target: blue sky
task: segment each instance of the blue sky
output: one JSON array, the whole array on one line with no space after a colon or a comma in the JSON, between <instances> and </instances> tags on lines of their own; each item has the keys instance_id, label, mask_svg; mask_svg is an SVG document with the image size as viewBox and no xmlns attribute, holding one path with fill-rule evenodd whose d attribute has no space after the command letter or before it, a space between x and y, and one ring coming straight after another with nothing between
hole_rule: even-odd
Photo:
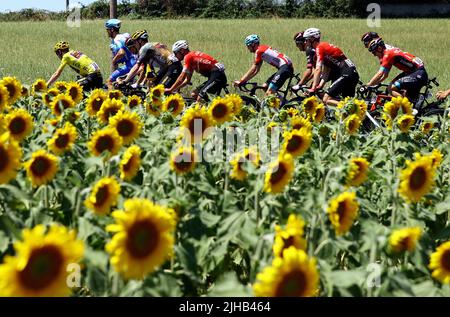
<instances>
[{"instance_id":1,"label":"blue sky","mask_svg":"<svg viewBox=\"0 0 450 317\"><path fill-rule=\"evenodd\" d=\"M0 0L0 12L11 11L18 11L25 8L33 8L44 9L54 11L60 11L65 10L65 6L66 2L65 0ZM70 0L70 3L74 4L78 2L85 5L93 2L96 0Z\"/></svg>"}]
</instances>

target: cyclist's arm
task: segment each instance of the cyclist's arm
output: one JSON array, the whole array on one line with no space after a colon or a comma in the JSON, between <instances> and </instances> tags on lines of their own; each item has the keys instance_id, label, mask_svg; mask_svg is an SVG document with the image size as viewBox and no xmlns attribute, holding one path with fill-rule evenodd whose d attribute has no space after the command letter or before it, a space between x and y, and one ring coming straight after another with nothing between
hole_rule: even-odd
<instances>
[{"instance_id":1,"label":"cyclist's arm","mask_svg":"<svg viewBox=\"0 0 450 317\"><path fill-rule=\"evenodd\" d=\"M450 89L449 89L445 91L440 91L436 93L436 96L438 100L442 100L446 98L450 95Z\"/></svg>"},{"instance_id":2,"label":"cyclist's arm","mask_svg":"<svg viewBox=\"0 0 450 317\"><path fill-rule=\"evenodd\" d=\"M382 67L372 78L367 84L367 86L373 86L378 84L384 81L389 75L389 71L387 71Z\"/></svg>"},{"instance_id":3,"label":"cyclist's arm","mask_svg":"<svg viewBox=\"0 0 450 317\"><path fill-rule=\"evenodd\" d=\"M253 64L246 74L239 80L239 82L244 83L251 79L255 76L257 75L260 70L262 63L258 64L257 63L253 63Z\"/></svg>"},{"instance_id":4,"label":"cyclist's arm","mask_svg":"<svg viewBox=\"0 0 450 317\"><path fill-rule=\"evenodd\" d=\"M311 89L314 90L318 89L319 88L321 73L322 75L322 70L323 64L319 62L318 62L315 69L314 74L313 83Z\"/></svg>"},{"instance_id":5,"label":"cyclist's arm","mask_svg":"<svg viewBox=\"0 0 450 317\"><path fill-rule=\"evenodd\" d=\"M307 83L313 76L313 69L311 68L307 68L303 74L302 73L302 77L298 84L299 85L301 86Z\"/></svg>"},{"instance_id":6,"label":"cyclist's arm","mask_svg":"<svg viewBox=\"0 0 450 317\"><path fill-rule=\"evenodd\" d=\"M125 83L127 83L131 81L136 75L144 65L142 64L136 63L132 68L125 79L122 81Z\"/></svg>"},{"instance_id":7,"label":"cyclist's arm","mask_svg":"<svg viewBox=\"0 0 450 317\"><path fill-rule=\"evenodd\" d=\"M125 50L122 47L113 58L112 61L112 65L111 65L114 70L119 60L123 58L126 54Z\"/></svg>"},{"instance_id":8,"label":"cyclist's arm","mask_svg":"<svg viewBox=\"0 0 450 317\"><path fill-rule=\"evenodd\" d=\"M65 63L63 63L55 72L48 81L47 84L48 87L50 87L60 76L65 66Z\"/></svg>"},{"instance_id":9,"label":"cyclist's arm","mask_svg":"<svg viewBox=\"0 0 450 317\"><path fill-rule=\"evenodd\" d=\"M171 93L178 90L187 85L190 81L192 77L192 72L190 72L182 71L182 72L176 81L171 87L164 90L168 93Z\"/></svg>"}]
</instances>

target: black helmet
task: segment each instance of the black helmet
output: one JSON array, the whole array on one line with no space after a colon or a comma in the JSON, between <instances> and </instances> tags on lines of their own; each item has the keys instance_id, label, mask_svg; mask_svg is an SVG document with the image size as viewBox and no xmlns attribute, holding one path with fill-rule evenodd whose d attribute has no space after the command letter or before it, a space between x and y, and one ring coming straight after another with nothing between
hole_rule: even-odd
<instances>
[{"instance_id":1,"label":"black helmet","mask_svg":"<svg viewBox=\"0 0 450 317\"><path fill-rule=\"evenodd\" d=\"M381 46L381 47L385 47L385 44L382 38L378 37L378 38L372 40L368 45L368 50L373 53L377 48Z\"/></svg>"},{"instance_id":2,"label":"black helmet","mask_svg":"<svg viewBox=\"0 0 450 317\"><path fill-rule=\"evenodd\" d=\"M304 32L299 32L294 35L294 39L295 43L303 43L305 42L305 38L303 36Z\"/></svg>"},{"instance_id":3,"label":"black helmet","mask_svg":"<svg viewBox=\"0 0 450 317\"><path fill-rule=\"evenodd\" d=\"M367 32L362 36L361 40L364 44L367 49L369 44L373 39L380 38L380 36L375 32Z\"/></svg>"}]
</instances>

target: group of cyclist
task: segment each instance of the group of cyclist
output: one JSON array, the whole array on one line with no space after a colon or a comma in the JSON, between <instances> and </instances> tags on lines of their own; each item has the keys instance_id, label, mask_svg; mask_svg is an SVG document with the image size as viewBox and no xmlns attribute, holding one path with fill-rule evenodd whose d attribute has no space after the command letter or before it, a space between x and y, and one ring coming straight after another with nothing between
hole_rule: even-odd
<instances>
[{"instance_id":1,"label":"group of cyclist","mask_svg":"<svg viewBox=\"0 0 450 317\"><path fill-rule=\"evenodd\" d=\"M190 83L193 73L197 72L208 79L193 91L192 98L208 100L208 94L218 95L228 84L224 65L208 54L198 51L190 51L188 42L184 40L175 41L170 52L167 45L157 42L150 42L148 33L144 30L137 31L132 34L120 33L121 21L117 19L110 19L104 24L110 41L111 61L111 74L106 82L108 89L113 89L115 83L120 84L133 83L133 87L140 85L152 86L159 84L164 84L166 94L174 93ZM294 41L299 50L306 53L306 69L298 83L292 87L292 91L296 92L302 89L306 95L318 94L328 106L336 106L342 98L354 96L360 77L356 66L339 47L321 40L321 31L315 27L295 34ZM379 59L380 69L362 89L379 84L387 78L393 65L403 72L388 84L391 96L406 96L411 100L417 98L421 88L427 84L428 76L423 61L417 57L385 43L383 39L376 32L367 32L360 38L367 50ZM256 76L265 62L275 67L277 71L265 82L266 95L276 94L278 90L282 88L286 81L294 76L294 69L292 61L288 56L261 42L259 35L253 34L246 37L244 42L248 50L255 55L251 68L239 79L232 82L235 87L243 85ZM86 55L76 50L70 50L68 42L58 42L53 49L62 63L47 82L49 86L57 80L67 64L82 77L79 82L86 91L103 87L103 79L98 64ZM444 99L450 94L450 90L437 93L438 99ZM331 83L326 91L321 92L327 82Z\"/></svg>"}]
</instances>

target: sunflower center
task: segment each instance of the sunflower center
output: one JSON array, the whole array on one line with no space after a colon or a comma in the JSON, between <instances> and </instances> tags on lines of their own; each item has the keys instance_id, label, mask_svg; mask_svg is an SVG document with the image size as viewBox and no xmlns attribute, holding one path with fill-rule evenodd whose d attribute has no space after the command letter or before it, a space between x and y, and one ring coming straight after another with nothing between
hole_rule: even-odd
<instances>
[{"instance_id":1,"label":"sunflower center","mask_svg":"<svg viewBox=\"0 0 450 317\"><path fill-rule=\"evenodd\" d=\"M205 120L201 117L194 117L189 123L189 130L192 136L193 135L199 134L199 132L203 133L206 128L206 124Z\"/></svg>"},{"instance_id":2,"label":"sunflower center","mask_svg":"<svg viewBox=\"0 0 450 317\"><path fill-rule=\"evenodd\" d=\"M348 130L350 131L354 131L356 128L356 120L349 120L348 126Z\"/></svg>"},{"instance_id":3,"label":"sunflower center","mask_svg":"<svg viewBox=\"0 0 450 317\"><path fill-rule=\"evenodd\" d=\"M301 148L304 142L302 137L297 135L293 135L288 142L286 149L289 151L287 152L293 152Z\"/></svg>"},{"instance_id":4,"label":"sunflower center","mask_svg":"<svg viewBox=\"0 0 450 317\"><path fill-rule=\"evenodd\" d=\"M418 190L424 186L426 179L427 174L424 168L422 167L417 167L412 173L410 177L410 188L413 190Z\"/></svg>"},{"instance_id":5,"label":"sunflower center","mask_svg":"<svg viewBox=\"0 0 450 317\"><path fill-rule=\"evenodd\" d=\"M122 120L118 122L117 126L117 130L120 136L127 136L132 134L134 130L134 123L128 120Z\"/></svg>"},{"instance_id":6,"label":"sunflower center","mask_svg":"<svg viewBox=\"0 0 450 317\"><path fill-rule=\"evenodd\" d=\"M212 113L214 118L218 118L220 119L226 116L227 114L227 106L224 104L219 103L212 109Z\"/></svg>"},{"instance_id":7,"label":"sunflower center","mask_svg":"<svg viewBox=\"0 0 450 317\"><path fill-rule=\"evenodd\" d=\"M123 170L126 172L130 171L134 164L133 165L134 161L134 156L132 156L127 162L127 163L123 165Z\"/></svg>"},{"instance_id":8,"label":"sunflower center","mask_svg":"<svg viewBox=\"0 0 450 317\"><path fill-rule=\"evenodd\" d=\"M168 104L168 109L172 112L174 112L178 109L179 105L178 101L176 100L171 100Z\"/></svg>"},{"instance_id":9,"label":"sunflower center","mask_svg":"<svg viewBox=\"0 0 450 317\"><path fill-rule=\"evenodd\" d=\"M56 139L55 142L56 147L60 148L64 148L68 145L69 141L69 135L67 134L59 134Z\"/></svg>"},{"instance_id":10,"label":"sunflower center","mask_svg":"<svg viewBox=\"0 0 450 317\"><path fill-rule=\"evenodd\" d=\"M112 116L113 116L117 113L119 109L114 107L110 107L110 108L105 109L105 115L104 115L106 120L107 120Z\"/></svg>"},{"instance_id":11,"label":"sunflower center","mask_svg":"<svg viewBox=\"0 0 450 317\"><path fill-rule=\"evenodd\" d=\"M143 258L147 256L153 252L156 248L159 241L158 230L152 222L147 220L148 221L139 221L135 223L130 227L128 231L128 235L126 243L127 249L132 256L136 258Z\"/></svg>"},{"instance_id":12,"label":"sunflower center","mask_svg":"<svg viewBox=\"0 0 450 317\"><path fill-rule=\"evenodd\" d=\"M27 263L27 264L23 270L19 272L19 278L22 284L28 289L37 290L47 287L56 279L57 279L59 274L62 270L63 261L63 257L59 249L54 246L48 245L37 249L33 250Z\"/></svg>"},{"instance_id":13,"label":"sunflower center","mask_svg":"<svg viewBox=\"0 0 450 317\"><path fill-rule=\"evenodd\" d=\"M130 109L135 107L138 106L138 100L134 99L132 99L131 101L130 99L129 106Z\"/></svg>"},{"instance_id":14,"label":"sunflower center","mask_svg":"<svg viewBox=\"0 0 450 317\"><path fill-rule=\"evenodd\" d=\"M10 160L9 157L7 150L2 146L0 148L0 172L1 172L6 169Z\"/></svg>"},{"instance_id":15,"label":"sunflower center","mask_svg":"<svg viewBox=\"0 0 450 317\"><path fill-rule=\"evenodd\" d=\"M342 223L346 213L346 201L341 201L338 206L337 211L339 218L339 222Z\"/></svg>"},{"instance_id":16,"label":"sunflower center","mask_svg":"<svg viewBox=\"0 0 450 317\"><path fill-rule=\"evenodd\" d=\"M441 257L441 264L444 269L448 272L450 272L450 250L445 250L447 251L444 251Z\"/></svg>"},{"instance_id":17,"label":"sunflower center","mask_svg":"<svg viewBox=\"0 0 450 317\"><path fill-rule=\"evenodd\" d=\"M22 133L25 131L26 127L26 123L24 119L19 117L12 119L9 125L9 130L13 135L17 135Z\"/></svg>"},{"instance_id":18,"label":"sunflower center","mask_svg":"<svg viewBox=\"0 0 450 317\"><path fill-rule=\"evenodd\" d=\"M69 90L69 94L73 100L76 100L78 96L78 90L74 87Z\"/></svg>"},{"instance_id":19,"label":"sunflower center","mask_svg":"<svg viewBox=\"0 0 450 317\"><path fill-rule=\"evenodd\" d=\"M10 98L11 96L15 96L16 92L17 94L17 90L15 86L16 85L8 84L4 86L7 88L7 89L9 93Z\"/></svg>"},{"instance_id":20,"label":"sunflower center","mask_svg":"<svg viewBox=\"0 0 450 317\"><path fill-rule=\"evenodd\" d=\"M174 163L179 170L184 171L189 170L193 163L193 157L190 153L186 152L183 152L176 157Z\"/></svg>"},{"instance_id":21,"label":"sunflower center","mask_svg":"<svg viewBox=\"0 0 450 317\"><path fill-rule=\"evenodd\" d=\"M104 101L102 98L97 98L92 101L92 107L94 111L98 112L100 109Z\"/></svg>"},{"instance_id":22,"label":"sunflower center","mask_svg":"<svg viewBox=\"0 0 450 317\"><path fill-rule=\"evenodd\" d=\"M284 275L283 280L279 283L275 292L275 296L280 297L299 297L303 295L306 289L307 277L303 271L298 270L294 270Z\"/></svg>"},{"instance_id":23,"label":"sunflower center","mask_svg":"<svg viewBox=\"0 0 450 317\"><path fill-rule=\"evenodd\" d=\"M34 175L39 177L45 175L50 168L50 164L49 160L45 157L39 156L41 157L36 157L33 161L30 167L31 170L33 174Z\"/></svg>"},{"instance_id":24,"label":"sunflower center","mask_svg":"<svg viewBox=\"0 0 450 317\"><path fill-rule=\"evenodd\" d=\"M95 196L96 201L95 204L97 206L101 206L108 200L109 194L109 189L107 185L104 186L99 188L96 193Z\"/></svg>"},{"instance_id":25,"label":"sunflower center","mask_svg":"<svg viewBox=\"0 0 450 317\"><path fill-rule=\"evenodd\" d=\"M273 172L272 173L270 179L271 184L276 184L280 182L283 179L287 172L287 170L284 164L278 164L275 171Z\"/></svg>"},{"instance_id":26,"label":"sunflower center","mask_svg":"<svg viewBox=\"0 0 450 317\"><path fill-rule=\"evenodd\" d=\"M100 153L106 150L111 151L113 148L114 144L114 140L109 135L105 135L100 137L99 137L95 145L95 149Z\"/></svg>"}]
</instances>

